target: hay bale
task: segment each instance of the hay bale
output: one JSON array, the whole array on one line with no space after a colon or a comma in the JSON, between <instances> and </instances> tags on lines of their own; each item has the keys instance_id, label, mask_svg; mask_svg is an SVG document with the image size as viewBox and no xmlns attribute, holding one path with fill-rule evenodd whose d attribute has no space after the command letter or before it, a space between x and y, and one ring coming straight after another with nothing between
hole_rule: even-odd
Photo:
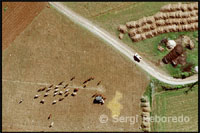
<instances>
[{"instance_id":1,"label":"hay bale","mask_svg":"<svg viewBox=\"0 0 200 133\"><path fill-rule=\"evenodd\" d=\"M139 34L143 33L143 31L141 27L136 29L136 33Z\"/></svg>"},{"instance_id":2,"label":"hay bale","mask_svg":"<svg viewBox=\"0 0 200 133\"><path fill-rule=\"evenodd\" d=\"M188 10L187 5L188 4L182 4L181 6L181 10L184 12Z\"/></svg>"},{"instance_id":3,"label":"hay bale","mask_svg":"<svg viewBox=\"0 0 200 133\"><path fill-rule=\"evenodd\" d=\"M182 2L181 4L180 2L176 4L172 4L176 7L174 7L176 11L177 11L181 10Z\"/></svg>"},{"instance_id":4,"label":"hay bale","mask_svg":"<svg viewBox=\"0 0 200 133\"><path fill-rule=\"evenodd\" d=\"M151 24L155 22L154 16L148 16L150 17L146 17L146 22L147 24Z\"/></svg>"},{"instance_id":5,"label":"hay bale","mask_svg":"<svg viewBox=\"0 0 200 133\"><path fill-rule=\"evenodd\" d=\"M130 37L133 36L134 36L138 33L136 33L136 29L135 28L131 28L133 29L130 29L128 33Z\"/></svg>"},{"instance_id":6,"label":"hay bale","mask_svg":"<svg viewBox=\"0 0 200 133\"><path fill-rule=\"evenodd\" d=\"M146 37L144 33L141 33L143 34L139 34L141 35L141 39L144 40L146 39Z\"/></svg>"},{"instance_id":7,"label":"hay bale","mask_svg":"<svg viewBox=\"0 0 200 133\"><path fill-rule=\"evenodd\" d=\"M119 34L119 39L123 39L124 34L122 33Z\"/></svg>"},{"instance_id":8,"label":"hay bale","mask_svg":"<svg viewBox=\"0 0 200 133\"><path fill-rule=\"evenodd\" d=\"M142 39L140 34L136 34L136 35L131 37L132 41L136 42L141 40Z\"/></svg>"},{"instance_id":9,"label":"hay bale","mask_svg":"<svg viewBox=\"0 0 200 133\"><path fill-rule=\"evenodd\" d=\"M144 128L149 128L150 126L150 122L144 121L142 121L142 125L140 125Z\"/></svg>"},{"instance_id":10,"label":"hay bale","mask_svg":"<svg viewBox=\"0 0 200 133\"><path fill-rule=\"evenodd\" d=\"M146 116L150 116L150 113L148 112L142 112L141 115L142 117Z\"/></svg>"},{"instance_id":11,"label":"hay bale","mask_svg":"<svg viewBox=\"0 0 200 133\"><path fill-rule=\"evenodd\" d=\"M197 12L198 11L194 10L190 12L190 17L198 16L197 15L196 11Z\"/></svg>"},{"instance_id":12,"label":"hay bale","mask_svg":"<svg viewBox=\"0 0 200 133\"><path fill-rule=\"evenodd\" d=\"M142 102L147 102L148 101L148 97L146 96L142 96L140 100Z\"/></svg>"},{"instance_id":13,"label":"hay bale","mask_svg":"<svg viewBox=\"0 0 200 133\"><path fill-rule=\"evenodd\" d=\"M158 35L157 29L152 30L151 32L153 35L154 36Z\"/></svg>"},{"instance_id":14,"label":"hay bale","mask_svg":"<svg viewBox=\"0 0 200 133\"><path fill-rule=\"evenodd\" d=\"M156 28L156 24L154 23L150 25L150 29L153 30L157 29Z\"/></svg>"},{"instance_id":15,"label":"hay bale","mask_svg":"<svg viewBox=\"0 0 200 133\"><path fill-rule=\"evenodd\" d=\"M165 24L165 20L161 19L159 21L158 19L155 23L157 27L162 26L166 25Z\"/></svg>"},{"instance_id":16,"label":"hay bale","mask_svg":"<svg viewBox=\"0 0 200 133\"><path fill-rule=\"evenodd\" d=\"M181 14L181 18L186 18L190 17L190 13L186 12L182 12Z\"/></svg>"},{"instance_id":17,"label":"hay bale","mask_svg":"<svg viewBox=\"0 0 200 133\"><path fill-rule=\"evenodd\" d=\"M141 129L145 132L150 132L151 131L150 128L143 128Z\"/></svg>"},{"instance_id":18,"label":"hay bale","mask_svg":"<svg viewBox=\"0 0 200 133\"><path fill-rule=\"evenodd\" d=\"M154 36L153 35L152 32L145 32L145 34L146 38L150 38Z\"/></svg>"},{"instance_id":19,"label":"hay bale","mask_svg":"<svg viewBox=\"0 0 200 133\"><path fill-rule=\"evenodd\" d=\"M149 102L143 102L139 105L142 107L149 107L150 106Z\"/></svg>"},{"instance_id":20,"label":"hay bale","mask_svg":"<svg viewBox=\"0 0 200 133\"><path fill-rule=\"evenodd\" d=\"M180 19L179 23L182 25L184 25L188 24L187 21L187 19Z\"/></svg>"},{"instance_id":21,"label":"hay bale","mask_svg":"<svg viewBox=\"0 0 200 133\"><path fill-rule=\"evenodd\" d=\"M169 12L173 9L171 9L172 5L170 4L166 5L163 5L165 6L161 7L160 11L163 12Z\"/></svg>"},{"instance_id":22,"label":"hay bale","mask_svg":"<svg viewBox=\"0 0 200 133\"><path fill-rule=\"evenodd\" d=\"M119 24L118 29L121 33L126 33L127 32L127 28L126 25L120 25Z\"/></svg>"},{"instance_id":23,"label":"hay bale","mask_svg":"<svg viewBox=\"0 0 200 133\"><path fill-rule=\"evenodd\" d=\"M151 112L151 111L150 107L143 107L142 110L144 112Z\"/></svg>"},{"instance_id":24,"label":"hay bale","mask_svg":"<svg viewBox=\"0 0 200 133\"><path fill-rule=\"evenodd\" d=\"M181 18L182 11L181 13L181 11L177 11L176 13L175 11L175 18Z\"/></svg>"},{"instance_id":25,"label":"hay bale","mask_svg":"<svg viewBox=\"0 0 200 133\"><path fill-rule=\"evenodd\" d=\"M169 13L168 14L169 18L176 18L176 12L171 12Z\"/></svg>"},{"instance_id":26,"label":"hay bale","mask_svg":"<svg viewBox=\"0 0 200 133\"><path fill-rule=\"evenodd\" d=\"M151 25L147 24L148 25L144 25L142 28L143 32L147 32L147 31L151 30Z\"/></svg>"},{"instance_id":27,"label":"hay bale","mask_svg":"<svg viewBox=\"0 0 200 133\"><path fill-rule=\"evenodd\" d=\"M187 9L188 11L192 11L193 10L193 6L192 3L188 3L190 4L187 4Z\"/></svg>"},{"instance_id":28,"label":"hay bale","mask_svg":"<svg viewBox=\"0 0 200 133\"><path fill-rule=\"evenodd\" d=\"M138 22L134 21L131 21L126 23L126 27L131 28L136 28L136 23Z\"/></svg>"},{"instance_id":29,"label":"hay bale","mask_svg":"<svg viewBox=\"0 0 200 133\"><path fill-rule=\"evenodd\" d=\"M193 2L195 3L192 3L193 10L198 10L198 2Z\"/></svg>"},{"instance_id":30,"label":"hay bale","mask_svg":"<svg viewBox=\"0 0 200 133\"><path fill-rule=\"evenodd\" d=\"M158 34L160 34L164 33L163 27L158 27L157 30Z\"/></svg>"},{"instance_id":31,"label":"hay bale","mask_svg":"<svg viewBox=\"0 0 200 133\"><path fill-rule=\"evenodd\" d=\"M163 13L159 12L155 14L154 17L155 20L159 20L163 18Z\"/></svg>"}]
</instances>

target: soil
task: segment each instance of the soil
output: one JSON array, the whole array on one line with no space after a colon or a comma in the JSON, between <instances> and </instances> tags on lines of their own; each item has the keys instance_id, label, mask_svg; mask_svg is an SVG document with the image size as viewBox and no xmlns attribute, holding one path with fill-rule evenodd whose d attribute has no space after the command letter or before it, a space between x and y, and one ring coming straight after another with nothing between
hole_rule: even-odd
<instances>
[{"instance_id":1,"label":"soil","mask_svg":"<svg viewBox=\"0 0 200 133\"><path fill-rule=\"evenodd\" d=\"M9 45L9 44L13 42L17 36L21 33L44 8L47 3L48 2L2 2L2 39L3 37L2 48L3 50L7 48Z\"/></svg>"}]
</instances>

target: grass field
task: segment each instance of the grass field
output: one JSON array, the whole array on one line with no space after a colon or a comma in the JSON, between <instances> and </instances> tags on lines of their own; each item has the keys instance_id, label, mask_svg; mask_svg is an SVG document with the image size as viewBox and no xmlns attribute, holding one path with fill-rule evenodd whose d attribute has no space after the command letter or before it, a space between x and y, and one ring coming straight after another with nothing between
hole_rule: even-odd
<instances>
[{"instance_id":1,"label":"grass field","mask_svg":"<svg viewBox=\"0 0 200 133\"><path fill-rule=\"evenodd\" d=\"M99 122L99 115L106 114L110 120L113 110L112 103L117 103L121 108L116 112L122 116L133 116L141 114L140 110L139 101L149 82L148 77L134 64L100 40L90 33L69 20L63 15L51 8L45 8L21 34L3 51L2 64L2 127L3 131L140 131L138 122L134 126L127 123L115 123L108 121L106 125ZM70 94L73 87L82 86L83 81L92 76L96 79L90 82L85 89L80 89L76 97L68 96L63 101L51 106L52 100L58 100L61 96L52 97L52 91L48 97L43 97L44 93L36 93L39 88L52 84L56 85L63 80L70 85ZM100 93L106 96L106 100L104 105L93 105L91 96L95 93ZM100 91L96 85L99 80L103 81L99 87L104 91ZM32 98L37 94L42 95L37 100ZM70 83L70 77L76 76L74 81ZM51 112L52 117L50 120L46 119ZM54 126L51 128L48 127L53 120ZM44 98L45 100L44 104L38 103ZM120 94L120 98L116 98L116 94ZM18 104L21 99L23 99L22 103ZM110 103L108 109L107 104Z\"/></svg>"},{"instance_id":2,"label":"grass field","mask_svg":"<svg viewBox=\"0 0 200 133\"><path fill-rule=\"evenodd\" d=\"M181 90L168 91L155 94L152 116L158 115L156 116L165 117L174 117L174 116L178 117L183 115L183 117L189 117L189 122L167 122L153 123L152 127L153 131L158 131L156 132L163 131L168 132L173 131L177 132L178 131L198 131L198 85L195 85L192 89L192 91L189 91L187 95L183 92L189 89L188 88L180 89Z\"/></svg>"},{"instance_id":3,"label":"grass field","mask_svg":"<svg viewBox=\"0 0 200 133\"><path fill-rule=\"evenodd\" d=\"M63 3L68 6L68 7L99 25L101 27L105 29L118 38L119 32L117 28L120 24L124 24L127 22L140 19L140 18L153 15L159 11L162 6L171 3L176 3L174 2L128 2L130 3L124 2L111 3L103 2L96 3L94 2L85 2L83 3L79 2L75 2L71 3L69 2ZM182 32L170 33L162 34L158 36L138 42L132 42L132 41L128 35L129 34L125 34L123 40L121 40L139 53L141 55L166 72L172 75L176 74L177 72L181 73L181 72L180 68L173 68L170 64L166 65L160 65L160 62L163 57L168 53L167 51L163 52L162 53L157 50L157 46L160 41L165 37L173 39L177 38L178 36L182 34L190 36L193 40L195 44L195 48L191 51L187 50L187 61L196 65L198 64L198 42L195 40L198 36L198 31L194 31L196 32ZM121 9L116 7L121 6ZM103 12L105 13L100 13Z\"/></svg>"}]
</instances>

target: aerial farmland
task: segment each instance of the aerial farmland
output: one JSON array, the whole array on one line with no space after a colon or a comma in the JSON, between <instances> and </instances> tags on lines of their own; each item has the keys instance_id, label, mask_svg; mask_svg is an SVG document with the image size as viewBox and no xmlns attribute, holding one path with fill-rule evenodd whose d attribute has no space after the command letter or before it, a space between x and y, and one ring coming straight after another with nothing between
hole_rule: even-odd
<instances>
[{"instance_id":1,"label":"aerial farmland","mask_svg":"<svg viewBox=\"0 0 200 133\"><path fill-rule=\"evenodd\" d=\"M97 131L95 132L116 131L146 132L155 131L198 131L198 125L198 29L198 6L196 2L184 2L180 3L164 2L76 2L3 2L2 7L2 51L2 132L17 131L17 132L28 131L34 131L38 132L47 131L60 131L64 132L79 131ZM174 125L173 121L162 122L150 121L151 117L179 117L184 116L183 122L178 121ZM154 25L153 30L157 30L155 35L138 30L142 29L140 23L145 18L147 25ZM161 14L170 14L168 13L179 12L180 19L174 19L174 23L165 18ZM170 29L170 24L164 25L165 21L173 24L178 22L177 27ZM162 25L169 28L167 31L160 30ZM189 22L191 27L183 27L188 24ZM148 26L144 26L149 33Z\"/></svg>"}]
</instances>

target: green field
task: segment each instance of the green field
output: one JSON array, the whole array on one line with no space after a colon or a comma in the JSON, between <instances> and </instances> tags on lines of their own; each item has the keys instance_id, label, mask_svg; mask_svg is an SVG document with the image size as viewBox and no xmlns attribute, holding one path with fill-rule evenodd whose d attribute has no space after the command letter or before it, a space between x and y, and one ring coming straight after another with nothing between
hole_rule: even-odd
<instances>
[{"instance_id":1,"label":"green field","mask_svg":"<svg viewBox=\"0 0 200 133\"><path fill-rule=\"evenodd\" d=\"M152 116L156 116L155 115L162 117L163 116L168 117L172 117L176 116L176 117L180 116L189 117L189 122L167 122L153 123L152 126L152 131L197 131L198 129L198 85L195 85L192 89L192 91L189 91L188 94L183 93L189 88L186 88L178 90L170 91L166 91L161 93L157 93L154 98L152 114Z\"/></svg>"},{"instance_id":2,"label":"green field","mask_svg":"<svg viewBox=\"0 0 200 133\"><path fill-rule=\"evenodd\" d=\"M153 15L158 12L162 6L171 3L176 3L174 2L66 2L68 3L63 3L73 10L85 17L89 19L101 27L105 29L118 38L119 32L117 28L120 24L124 24L127 22L140 19L140 18ZM165 37L172 39L174 39L178 37L178 36L182 34L187 35L192 38L192 39L195 44L195 48L191 51L192 50L187 50L187 61L196 65L198 64L198 43L195 38L198 38L198 31L194 31L196 32L177 32L162 34L152 38L137 42L132 42L132 41L128 35L129 34L125 34L123 39L121 40L124 42L132 48L136 50L139 54L147 59L157 66L171 75L180 74L182 73L180 67L174 68L169 64L167 65L161 66L159 63L164 56L169 52L166 50L163 52L158 51L157 48L158 43Z\"/></svg>"}]
</instances>

